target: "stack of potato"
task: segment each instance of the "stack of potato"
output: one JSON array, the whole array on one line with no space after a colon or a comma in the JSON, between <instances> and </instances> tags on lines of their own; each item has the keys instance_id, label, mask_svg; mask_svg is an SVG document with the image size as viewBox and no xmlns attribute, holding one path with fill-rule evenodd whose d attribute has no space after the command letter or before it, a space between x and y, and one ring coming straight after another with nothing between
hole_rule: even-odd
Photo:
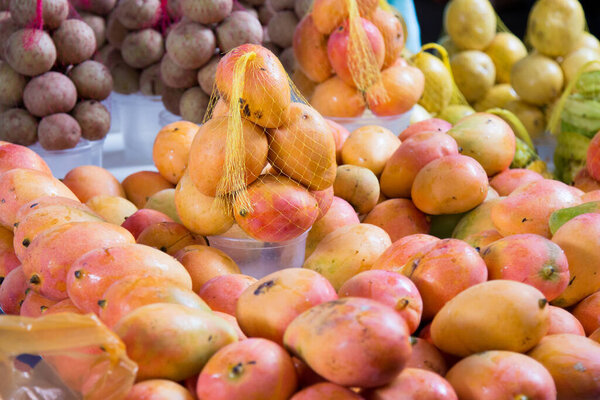
<instances>
[{"instance_id":1,"label":"stack of potato","mask_svg":"<svg viewBox=\"0 0 600 400\"><path fill-rule=\"evenodd\" d=\"M12 0L0 3L0 40L2 47L0 54L0 112L0 140L25 145L31 145L38 141L45 150L61 150L75 147L82 137L89 140L101 140L110 130L110 113L100 102L109 96L114 84L109 71L103 64L90 60L97 49L97 36L102 37L101 24L96 24L98 29L94 30L81 19L69 19L69 0L42 0L42 16L36 16L37 0ZM85 15L92 25L97 19L90 15Z\"/></svg>"}]
</instances>

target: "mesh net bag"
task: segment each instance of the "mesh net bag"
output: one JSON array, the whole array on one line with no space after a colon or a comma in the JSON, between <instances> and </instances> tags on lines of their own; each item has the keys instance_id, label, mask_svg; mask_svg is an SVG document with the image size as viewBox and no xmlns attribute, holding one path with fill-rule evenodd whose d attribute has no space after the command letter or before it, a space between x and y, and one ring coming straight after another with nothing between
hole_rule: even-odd
<instances>
[{"instance_id":1,"label":"mesh net bag","mask_svg":"<svg viewBox=\"0 0 600 400\"><path fill-rule=\"evenodd\" d=\"M207 236L223 234L236 223L249 237L268 242L278 242L292 239L307 231L329 206L333 195L332 187L336 172L336 157L334 137L325 119L307 103L288 77L277 57L263 46L248 44L233 49L222 58L217 67L215 89L203 124L194 138L189 157L188 167L176 190L176 205L182 222L191 230Z\"/></svg>"},{"instance_id":2,"label":"mesh net bag","mask_svg":"<svg viewBox=\"0 0 600 400\"><path fill-rule=\"evenodd\" d=\"M384 0L315 0L310 11L300 22L296 28L293 43L294 54L299 68L294 80L302 89L312 104L324 117L352 118L361 116L367 108L376 116L400 115L414 106L399 103L411 91L420 94L423 88L419 86L420 80L416 80L417 84L400 94L402 90L398 88L406 83L409 79L402 75L397 63L403 54L406 38L406 27L400 14L396 11Z\"/></svg>"},{"instance_id":3,"label":"mesh net bag","mask_svg":"<svg viewBox=\"0 0 600 400\"><path fill-rule=\"evenodd\" d=\"M66 399L107 400L124 398L133 384L138 366L127 357L124 345L117 336L101 323L96 316L64 312L35 318L11 316L1 316L0 321L0 370L3 376L0 386L0 397L7 399ZM25 365L16 358L22 354L39 355L44 359L33 368Z\"/></svg>"},{"instance_id":4,"label":"mesh net bag","mask_svg":"<svg viewBox=\"0 0 600 400\"><path fill-rule=\"evenodd\" d=\"M555 172L556 178L566 183L572 183L576 174L585 166L587 151L590 141L600 129L600 69L600 61L592 61L583 65L578 71L575 77L569 82L562 95L554 107L548 122L548 130L558 139L554 155Z\"/></svg>"},{"instance_id":5,"label":"mesh net bag","mask_svg":"<svg viewBox=\"0 0 600 400\"><path fill-rule=\"evenodd\" d=\"M437 115L444 111L448 106L468 106L467 102L455 83L449 61L448 53L444 47L438 44L430 43L423 46L420 52L416 54L411 58L410 62L415 66L421 70L425 77L425 84L423 94L419 100L419 104L424 107L427 111L433 115ZM428 50L435 50L437 56L428 52Z\"/></svg>"}]
</instances>

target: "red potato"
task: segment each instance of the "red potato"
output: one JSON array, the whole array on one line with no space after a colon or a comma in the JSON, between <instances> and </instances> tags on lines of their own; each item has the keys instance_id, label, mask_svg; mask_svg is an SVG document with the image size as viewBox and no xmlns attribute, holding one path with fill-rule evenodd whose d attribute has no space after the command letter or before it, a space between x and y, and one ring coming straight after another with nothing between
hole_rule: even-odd
<instances>
[{"instance_id":1,"label":"red potato","mask_svg":"<svg viewBox=\"0 0 600 400\"><path fill-rule=\"evenodd\" d=\"M392 382L383 387L368 391L364 395L367 400L415 400L419 399L438 400L458 400L457 395L449 382L442 377L432 372L421 369L405 368Z\"/></svg>"},{"instance_id":2,"label":"red potato","mask_svg":"<svg viewBox=\"0 0 600 400\"><path fill-rule=\"evenodd\" d=\"M245 290L258 280L250 276L234 273L236 274L227 274L214 277L205 283L198 292L200 296L209 306L212 310L226 313L230 315L235 316L238 299Z\"/></svg>"},{"instance_id":3,"label":"red potato","mask_svg":"<svg viewBox=\"0 0 600 400\"><path fill-rule=\"evenodd\" d=\"M434 160L421 169L414 179L411 193L414 204L423 212L434 215L459 213L467 211L482 203L486 197L488 189L488 181L486 173L482 166L475 160L470 157L461 155L449 155Z\"/></svg>"},{"instance_id":4,"label":"red potato","mask_svg":"<svg viewBox=\"0 0 600 400\"><path fill-rule=\"evenodd\" d=\"M270 274L250 285L238 298L235 315L242 330L248 337L262 337L273 341L282 345L285 331L291 322L299 315L310 308L322 303L337 299L337 295L333 287L324 277L313 271L300 268L287 268Z\"/></svg>"},{"instance_id":5,"label":"red potato","mask_svg":"<svg viewBox=\"0 0 600 400\"><path fill-rule=\"evenodd\" d=\"M129 231L137 241L138 236L150 225L161 222L174 222L172 219L162 212L155 210L143 208L137 211L125 219L121 226Z\"/></svg>"},{"instance_id":6,"label":"red potato","mask_svg":"<svg viewBox=\"0 0 600 400\"><path fill-rule=\"evenodd\" d=\"M0 307L4 313L11 315L19 315L21 305L25 298L28 285L26 277L21 266L19 266L8 273L3 280L2 284L0 286Z\"/></svg>"},{"instance_id":7,"label":"red potato","mask_svg":"<svg viewBox=\"0 0 600 400\"><path fill-rule=\"evenodd\" d=\"M126 195L127 199L131 201L136 207L140 209L144 207L149 197L155 193L165 189L170 189L174 187L171 183L161 176L158 172L150 171L139 171L128 176L121 182Z\"/></svg>"},{"instance_id":8,"label":"red potato","mask_svg":"<svg viewBox=\"0 0 600 400\"><path fill-rule=\"evenodd\" d=\"M167 180L173 184L177 184L183 175L185 168L186 168L193 139L199 128L198 125L187 121L178 121L162 128L157 135L154 141L153 150L153 160L160 174Z\"/></svg>"},{"instance_id":9,"label":"red potato","mask_svg":"<svg viewBox=\"0 0 600 400\"><path fill-rule=\"evenodd\" d=\"M310 368L329 381L344 386L356 386L366 388L379 386L391 382L403 368L410 356L411 350L407 325L399 314L389 307L369 299L350 297L323 303L309 309L296 318L288 327L284 336L284 344L287 349L307 363Z\"/></svg>"},{"instance_id":10,"label":"red potato","mask_svg":"<svg viewBox=\"0 0 600 400\"><path fill-rule=\"evenodd\" d=\"M172 381L163 379L152 379L136 383L130 390L124 400L164 400L168 399L173 400L194 400L194 398L186 388Z\"/></svg>"},{"instance_id":11,"label":"red potato","mask_svg":"<svg viewBox=\"0 0 600 400\"><path fill-rule=\"evenodd\" d=\"M291 357L282 347L270 341L258 338L251 338L227 346L218 351L208 362L200 374L198 380L196 394L199 400L220 400L239 399L258 400L262 399L287 400L295 391L297 384L297 379Z\"/></svg>"},{"instance_id":12,"label":"red potato","mask_svg":"<svg viewBox=\"0 0 600 400\"><path fill-rule=\"evenodd\" d=\"M423 338L415 337L411 337L411 343L412 349L411 356L406 365L406 368L415 368L428 370L442 376L445 376L448 369L444 356L433 344Z\"/></svg>"},{"instance_id":13,"label":"red potato","mask_svg":"<svg viewBox=\"0 0 600 400\"><path fill-rule=\"evenodd\" d=\"M400 146L391 156L386 163L380 178L381 189L384 194L389 197L410 197L411 193L411 189L415 179L420 170L432 161L445 156L454 155L458 155L458 147L455 140L446 134L433 132L425 132L412 135L404 141Z\"/></svg>"},{"instance_id":14,"label":"red potato","mask_svg":"<svg viewBox=\"0 0 600 400\"><path fill-rule=\"evenodd\" d=\"M589 144L586 157L586 168L592 178L598 181L600 180L600 134L597 133Z\"/></svg>"},{"instance_id":15,"label":"red potato","mask_svg":"<svg viewBox=\"0 0 600 400\"><path fill-rule=\"evenodd\" d=\"M203 286L207 282L213 278L219 276L231 274L239 274L240 270L235 261L221 250L203 245L196 244L183 247L177 252L172 254L186 269L190 275L192 280L192 290L197 293Z\"/></svg>"},{"instance_id":16,"label":"red potato","mask_svg":"<svg viewBox=\"0 0 600 400\"><path fill-rule=\"evenodd\" d=\"M233 5L233 1L229 0L204 1L188 0L179 0L180 12L191 20L206 24L216 23L221 21L231 13Z\"/></svg>"},{"instance_id":17,"label":"red potato","mask_svg":"<svg viewBox=\"0 0 600 400\"><path fill-rule=\"evenodd\" d=\"M79 64L87 60L91 59L94 53L97 49L96 38L94 32L91 27L81 20L75 19L66 19L52 34L52 40L56 46L57 58L57 62L65 66Z\"/></svg>"},{"instance_id":18,"label":"red potato","mask_svg":"<svg viewBox=\"0 0 600 400\"><path fill-rule=\"evenodd\" d=\"M196 235L191 232L181 224L174 222L158 222L147 227L136 239L136 243L153 247L173 256L179 251L188 246L197 245L202 246L206 246L207 242L202 236Z\"/></svg>"},{"instance_id":19,"label":"red potato","mask_svg":"<svg viewBox=\"0 0 600 400\"><path fill-rule=\"evenodd\" d=\"M548 301L552 301L564 291L569 282L569 267L566 255L560 247L548 239L538 235L530 234L508 236L494 242L482 249L481 254L488 268L488 279L505 279L519 281L534 286L542 292Z\"/></svg>"},{"instance_id":20,"label":"red potato","mask_svg":"<svg viewBox=\"0 0 600 400\"><path fill-rule=\"evenodd\" d=\"M547 335L563 334L564 333L586 336L583 326L577 318L567 310L553 306L549 306L550 310L550 326Z\"/></svg>"},{"instance_id":21,"label":"red potato","mask_svg":"<svg viewBox=\"0 0 600 400\"><path fill-rule=\"evenodd\" d=\"M318 383L305 388L295 393L289 400L320 400L325 399L348 400L364 400L364 398L351 390L339 385L327 382L321 382L323 383Z\"/></svg>"},{"instance_id":22,"label":"red potato","mask_svg":"<svg viewBox=\"0 0 600 400\"><path fill-rule=\"evenodd\" d=\"M545 400L556 400L556 388L551 375L542 364L531 358L519 353L504 351L489 351L483 353L472 355L461 360L448 371L446 378L454 388L461 400L476 400L484 398L523 398Z\"/></svg>"},{"instance_id":23,"label":"red potato","mask_svg":"<svg viewBox=\"0 0 600 400\"><path fill-rule=\"evenodd\" d=\"M0 203L0 224L5 227L12 229L16 220L16 213L22 205L40 197L49 196L59 196L77 200L77 198L62 182L46 173L34 170L17 168L7 171L0 175L0 192L4 201Z\"/></svg>"},{"instance_id":24,"label":"red potato","mask_svg":"<svg viewBox=\"0 0 600 400\"><path fill-rule=\"evenodd\" d=\"M590 335L600 327L600 292L595 292L585 298L572 309L572 315L580 322L584 329L586 335Z\"/></svg>"},{"instance_id":25,"label":"red potato","mask_svg":"<svg viewBox=\"0 0 600 400\"><path fill-rule=\"evenodd\" d=\"M414 206L411 200L407 199L390 199L378 204L366 217L362 222L372 224L380 227L386 231L390 237L392 243L404 237L415 234L426 234L430 228L430 221L428 217Z\"/></svg>"},{"instance_id":26,"label":"red potato","mask_svg":"<svg viewBox=\"0 0 600 400\"><path fill-rule=\"evenodd\" d=\"M90 165L76 167L67 173L62 181L79 199L83 204L93 197L99 195L108 195L125 197L125 193L119 181L107 170L101 167Z\"/></svg>"},{"instance_id":27,"label":"red potato","mask_svg":"<svg viewBox=\"0 0 600 400\"><path fill-rule=\"evenodd\" d=\"M30 76L36 76L50 71L57 58L57 49L50 35L46 32L42 30L32 29L22 29L18 30L15 28L13 32L7 37L3 37L7 41L3 44L4 52L3 57L13 69L23 75ZM28 41L34 44L26 48L22 45Z\"/></svg>"},{"instance_id":28,"label":"red potato","mask_svg":"<svg viewBox=\"0 0 600 400\"><path fill-rule=\"evenodd\" d=\"M327 122L333 134L336 146L336 159L338 164L343 164L342 157L342 153L343 145L350 135L350 133L345 127L330 119L326 119L326 123Z\"/></svg>"},{"instance_id":29,"label":"red potato","mask_svg":"<svg viewBox=\"0 0 600 400\"><path fill-rule=\"evenodd\" d=\"M497 191L500 196L508 196L519 187L532 182L544 179L542 175L534 171L526 169L507 169L499 173L490 180L490 186Z\"/></svg>"},{"instance_id":30,"label":"red potato","mask_svg":"<svg viewBox=\"0 0 600 400\"><path fill-rule=\"evenodd\" d=\"M568 186L561 182L547 179L543 179L521 186L493 207L491 216L494 224L500 233L504 236L525 233L537 234L548 238L551 236L548 221L551 214L556 210L581 204L581 195L577 189Z\"/></svg>"},{"instance_id":31,"label":"red potato","mask_svg":"<svg viewBox=\"0 0 600 400\"><path fill-rule=\"evenodd\" d=\"M249 186L247 191L252 210L238 207L235 211L235 219L240 227L253 238L267 242L280 242L290 240L297 237L308 230L317 219L319 212L318 203L303 186L284 176L265 175Z\"/></svg>"},{"instance_id":32,"label":"red potato","mask_svg":"<svg viewBox=\"0 0 600 400\"><path fill-rule=\"evenodd\" d=\"M191 290L191 278L183 266L173 258L162 252L153 248L137 244L128 244L103 248L98 248L87 253L73 263L67 274L67 290L69 297L81 311L99 313L100 309L98 303L107 289L116 281L126 276L136 274L144 274L170 280L186 288Z\"/></svg>"},{"instance_id":33,"label":"red potato","mask_svg":"<svg viewBox=\"0 0 600 400\"><path fill-rule=\"evenodd\" d=\"M45 231L38 235L27 248L23 261L23 269L33 289L44 296L54 300L61 300L67 298L67 272L71 266L79 257L92 250L109 246L134 243L134 239L128 231L118 226L103 222L91 221L87 222L75 222L63 224L53 229Z\"/></svg>"},{"instance_id":34,"label":"red potato","mask_svg":"<svg viewBox=\"0 0 600 400\"><path fill-rule=\"evenodd\" d=\"M428 320L434 317L445 304L465 289L487 280L488 272L485 263L477 251L465 242L454 239L445 239L430 244L420 249L404 266L400 272L411 279L416 286L423 299L423 320Z\"/></svg>"},{"instance_id":35,"label":"red potato","mask_svg":"<svg viewBox=\"0 0 600 400\"><path fill-rule=\"evenodd\" d=\"M42 234L46 231L67 223L91 221L102 222L102 218L89 210L66 205L56 204L33 210L22 219L18 221L18 225L15 227L13 243L15 252L17 256L20 260L24 260L28 248L38 235Z\"/></svg>"},{"instance_id":36,"label":"red potato","mask_svg":"<svg viewBox=\"0 0 600 400\"><path fill-rule=\"evenodd\" d=\"M315 249L320 241L330 233L343 226L355 224L359 224L360 222L355 210L348 202L338 197L334 197L331 206L323 218L316 221L309 232L307 237L305 258L309 257Z\"/></svg>"},{"instance_id":37,"label":"red potato","mask_svg":"<svg viewBox=\"0 0 600 400\"><path fill-rule=\"evenodd\" d=\"M298 24L294 32L293 41L293 51L299 67L309 80L316 82L322 82L328 79L333 73L331 64L328 57L327 46L327 36L318 31L315 25L312 15L308 13Z\"/></svg>"},{"instance_id":38,"label":"red potato","mask_svg":"<svg viewBox=\"0 0 600 400\"><path fill-rule=\"evenodd\" d=\"M424 91L425 79L423 74L420 69L412 66L404 66L394 65L382 71L381 76L381 86L385 95L379 96L367 96L367 101L370 109L376 116L393 116L406 113L411 110L421 97Z\"/></svg>"},{"instance_id":39,"label":"red potato","mask_svg":"<svg viewBox=\"0 0 600 400\"><path fill-rule=\"evenodd\" d=\"M160 10L161 5L160 0L148 0L141 2L134 0L125 0L119 1L114 11L120 23L129 30L137 30L147 28L152 26L159 21L158 20L161 15Z\"/></svg>"},{"instance_id":40,"label":"red potato","mask_svg":"<svg viewBox=\"0 0 600 400\"><path fill-rule=\"evenodd\" d=\"M600 382L597 378L600 371L600 343L579 335L565 334L545 336L537 346L530 351L528 355L543 365L550 373L556 385L557 393L557 399L562 400L574 399L588 400L597 399L600 395Z\"/></svg>"},{"instance_id":41,"label":"red potato","mask_svg":"<svg viewBox=\"0 0 600 400\"><path fill-rule=\"evenodd\" d=\"M230 326L228 322L208 311L187 307L180 304L156 303L139 307L122 318L114 327L114 331L121 339L127 348L127 355L138 365L137 380L145 380L155 378L162 378L177 381L184 380L199 372L207 362L220 348L237 341L237 335L234 328Z\"/></svg>"},{"instance_id":42,"label":"red potato","mask_svg":"<svg viewBox=\"0 0 600 400\"><path fill-rule=\"evenodd\" d=\"M20 315L25 317L29 317L36 318L42 316L48 310L47 309L58 302L44 297L34 291L27 288L25 297L21 304L20 311Z\"/></svg>"},{"instance_id":43,"label":"red potato","mask_svg":"<svg viewBox=\"0 0 600 400\"><path fill-rule=\"evenodd\" d=\"M403 142L412 136L419 133L426 132L434 132L445 133L452 128L452 124L444 120L435 118L432 118L417 122L410 125L403 131L399 135L399 139Z\"/></svg>"},{"instance_id":44,"label":"red potato","mask_svg":"<svg viewBox=\"0 0 600 400\"><path fill-rule=\"evenodd\" d=\"M51 176L50 169L44 160L36 153L32 150L26 147L6 142L0 142L0 174L12 169L19 168L23 168L37 170Z\"/></svg>"},{"instance_id":45,"label":"red potato","mask_svg":"<svg viewBox=\"0 0 600 400\"><path fill-rule=\"evenodd\" d=\"M192 308L209 311L211 310L206 303L195 293L172 282L155 276L138 276L132 275L121 279L109 286L98 303L100 307L98 315L104 324L112 329L117 324L119 320L130 312L144 305L158 303L167 303L180 304Z\"/></svg>"},{"instance_id":46,"label":"red potato","mask_svg":"<svg viewBox=\"0 0 600 400\"><path fill-rule=\"evenodd\" d=\"M385 250L373 264L372 269L392 271L399 272L402 268L409 260L414 255L422 248L432 243L440 241L437 237L431 236L427 234L412 234L404 237L392 243L392 245Z\"/></svg>"},{"instance_id":47,"label":"red potato","mask_svg":"<svg viewBox=\"0 0 600 400\"><path fill-rule=\"evenodd\" d=\"M402 316L407 324L410 333L414 333L420 324L423 306L422 300L417 288L411 280L397 272L378 270L370 270L358 274L353 277L344 283L338 292L340 297L360 297L373 299L394 309Z\"/></svg>"},{"instance_id":48,"label":"red potato","mask_svg":"<svg viewBox=\"0 0 600 400\"><path fill-rule=\"evenodd\" d=\"M354 79L356 71L353 72L350 65L353 61L350 54L350 24L346 19L329 37L327 43L327 54L332 67L337 76L347 84L353 86L357 86ZM380 71L382 67L385 59L385 42L381 33L373 23L366 19L361 18L361 23L364 33L373 53L375 64ZM313 19L315 15L313 12Z\"/></svg>"}]
</instances>

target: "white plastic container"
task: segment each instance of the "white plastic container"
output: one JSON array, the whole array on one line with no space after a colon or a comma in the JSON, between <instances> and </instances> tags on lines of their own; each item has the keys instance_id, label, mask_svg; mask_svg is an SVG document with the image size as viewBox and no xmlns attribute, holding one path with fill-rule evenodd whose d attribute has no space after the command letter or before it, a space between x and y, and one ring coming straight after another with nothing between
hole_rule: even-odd
<instances>
[{"instance_id":1,"label":"white plastic container","mask_svg":"<svg viewBox=\"0 0 600 400\"><path fill-rule=\"evenodd\" d=\"M304 262L306 240L308 231L296 238L288 241L274 243L257 241L253 239L218 236L214 236L208 237L209 245L224 252L232 258L238 265L242 273L259 279L273 272L286 268L298 268L302 266Z\"/></svg>"},{"instance_id":2,"label":"white plastic container","mask_svg":"<svg viewBox=\"0 0 600 400\"><path fill-rule=\"evenodd\" d=\"M176 115L172 113L165 109L165 110L161 111L159 115L159 123L161 127L163 127L172 123L182 120L181 116Z\"/></svg>"},{"instance_id":3,"label":"white plastic container","mask_svg":"<svg viewBox=\"0 0 600 400\"><path fill-rule=\"evenodd\" d=\"M165 109L159 96L144 96L140 94L125 95L113 93L112 105L118 109L125 148L125 157L129 160L133 160L143 163L152 163L152 149L155 137L162 127L159 122L159 113Z\"/></svg>"},{"instance_id":4,"label":"white plastic container","mask_svg":"<svg viewBox=\"0 0 600 400\"><path fill-rule=\"evenodd\" d=\"M393 116L376 116L367 109L361 117L347 118L326 117L345 127L350 132L351 132L363 126L372 125L377 125L388 129L397 136L410 125L410 120L412 109L404 114Z\"/></svg>"},{"instance_id":5,"label":"white plastic container","mask_svg":"<svg viewBox=\"0 0 600 400\"><path fill-rule=\"evenodd\" d=\"M62 178L72 169L78 166L85 165L91 165L102 166L102 154L104 139L96 141L89 141L85 139L81 139L75 148L63 150L45 150L39 143L39 142L29 147L41 156L49 166L54 176L58 178Z\"/></svg>"}]
</instances>

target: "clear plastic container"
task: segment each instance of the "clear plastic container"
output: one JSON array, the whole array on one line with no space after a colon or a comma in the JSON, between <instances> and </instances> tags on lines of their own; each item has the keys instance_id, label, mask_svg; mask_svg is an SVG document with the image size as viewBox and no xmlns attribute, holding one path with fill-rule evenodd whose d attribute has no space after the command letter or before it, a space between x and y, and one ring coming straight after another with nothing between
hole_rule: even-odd
<instances>
[{"instance_id":1,"label":"clear plastic container","mask_svg":"<svg viewBox=\"0 0 600 400\"><path fill-rule=\"evenodd\" d=\"M362 116L353 118L344 118L326 117L342 125L350 132L351 132L363 126L372 125L377 125L388 129L397 136L410 125L410 118L412 113L412 109L404 114L393 116L376 116L367 109Z\"/></svg>"},{"instance_id":2,"label":"clear plastic container","mask_svg":"<svg viewBox=\"0 0 600 400\"><path fill-rule=\"evenodd\" d=\"M49 166L54 176L58 178L62 178L72 169L78 166L85 165L91 165L102 166L103 156L102 157L104 139L96 141L89 141L85 139L81 139L75 148L70 149L49 151L43 148L39 142L29 147L41 156Z\"/></svg>"},{"instance_id":3,"label":"clear plastic container","mask_svg":"<svg viewBox=\"0 0 600 400\"><path fill-rule=\"evenodd\" d=\"M298 268L302 266L304 262L306 242L308 231L298 237L289 241L273 243L267 242L263 242L247 238L237 238L221 236L214 236L208 237L209 245L224 252L232 258L238 265L242 273L259 279L273 272L286 268Z\"/></svg>"},{"instance_id":4,"label":"clear plastic container","mask_svg":"<svg viewBox=\"0 0 600 400\"><path fill-rule=\"evenodd\" d=\"M160 112L159 117L159 123L161 127L163 127L172 123L175 122L182 120L181 116L176 115L172 113L167 110L164 110Z\"/></svg>"},{"instance_id":5,"label":"clear plastic container","mask_svg":"<svg viewBox=\"0 0 600 400\"><path fill-rule=\"evenodd\" d=\"M112 94L101 103L106 107L109 112L111 116L111 126L108 134L120 134L122 129L120 116L119 107L118 108L112 98L117 94L111 93Z\"/></svg>"},{"instance_id":6,"label":"clear plastic container","mask_svg":"<svg viewBox=\"0 0 600 400\"><path fill-rule=\"evenodd\" d=\"M159 122L159 113L165 109L159 96L146 96L139 94L125 95L113 93L112 103L118 110L120 117L124 143L125 147L125 157L129 160L134 160L140 162L152 162L152 149L155 137L162 127Z\"/></svg>"}]
</instances>

